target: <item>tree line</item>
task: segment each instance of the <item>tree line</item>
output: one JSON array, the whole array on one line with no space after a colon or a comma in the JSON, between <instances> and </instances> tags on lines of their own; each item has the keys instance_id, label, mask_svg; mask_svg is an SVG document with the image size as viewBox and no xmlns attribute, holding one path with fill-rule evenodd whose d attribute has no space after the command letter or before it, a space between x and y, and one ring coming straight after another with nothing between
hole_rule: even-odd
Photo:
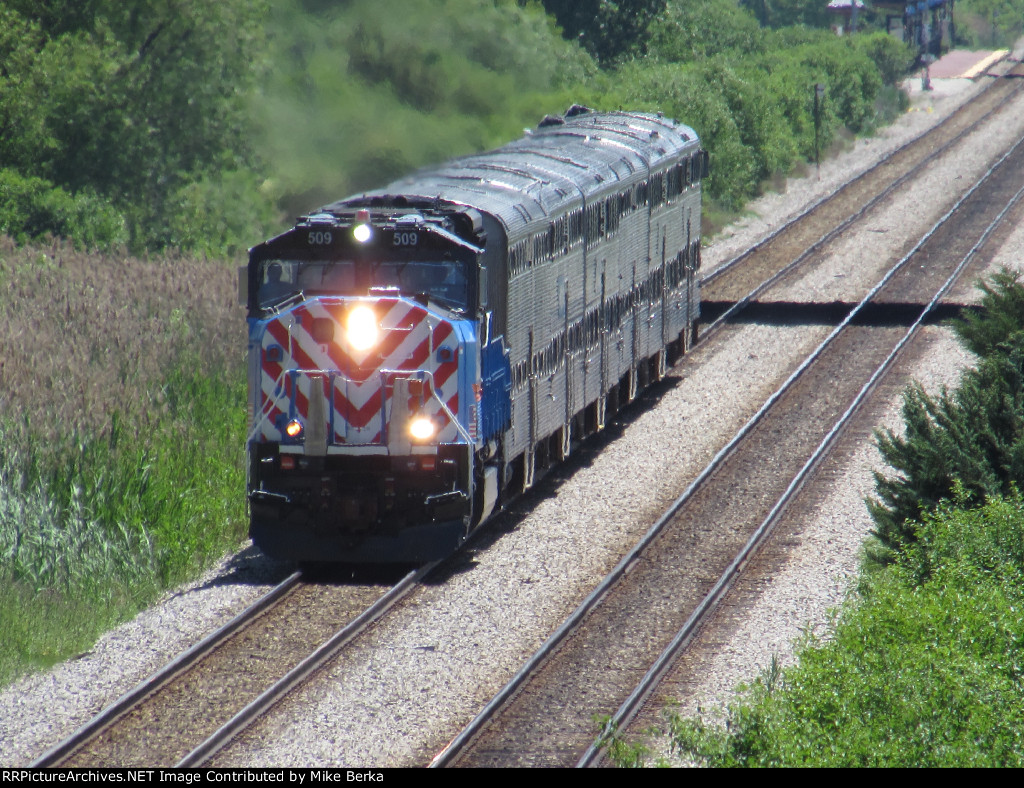
<instances>
[{"instance_id":1,"label":"tree line","mask_svg":"<svg viewBox=\"0 0 1024 788\"><path fill-rule=\"evenodd\" d=\"M0 230L23 241L53 232L91 248L126 244L136 252L172 247L229 256L327 201L386 182L421 166L506 143L543 118L573 104L663 112L697 129L713 159L708 198L728 211L737 209L775 175L789 173L827 147L845 129L866 134L906 106L894 84L903 77L913 53L876 28L865 12L861 35L836 38L822 3L808 0L435 0L174 0L7 0L0 13ZM814 85L824 86L823 101L815 105Z\"/></svg>"}]
</instances>

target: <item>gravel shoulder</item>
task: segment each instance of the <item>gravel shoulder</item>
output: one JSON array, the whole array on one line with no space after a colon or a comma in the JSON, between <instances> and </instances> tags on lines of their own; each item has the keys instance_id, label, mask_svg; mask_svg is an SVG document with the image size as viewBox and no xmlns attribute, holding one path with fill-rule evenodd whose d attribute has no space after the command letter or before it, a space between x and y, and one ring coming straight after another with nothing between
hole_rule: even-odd
<instances>
[{"instance_id":1,"label":"gravel shoulder","mask_svg":"<svg viewBox=\"0 0 1024 788\"><path fill-rule=\"evenodd\" d=\"M556 486L557 494L534 502L509 531L498 535L468 557L463 570L418 596L417 603L381 624L371 642L325 673L313 688L282 705L273 718L223 755L222 765L419 765L446 742L453 726L469 720L570 611L595 574L612 566L682 479L694 476L710 448L743 413L753 382L734 375L740 359L756 359L758 369L782 362L794 340L792 329L752 327L740 333L733 350L700 365L700 381L683 366L657 406L640 415L588 465L582 465ZM87 654L44 673L26 677L0 693L0 766L27 764L179 652L205 636L284 576L285 568L266 561L250 548L105 636ZM819 626L841 599L856 568L859 546L868 526L862 501L874 451L869 445L836 484L836 497L808 527L790 578L781 576L746 630L722 651L722 665L699 698L727 699L736 683L752 676L775 654L785 657L804 625ZM858 141L845 154L822 163L820 176L789 180L784 192L768 195L750 206L750 214L713 240L704 253L706 271L735 255L879 157L936 122L980 86L958 80L933 80L934 92L914 95L914 110L874 138ZM953 382L968 360L942 328L931 328L938 338L915 375L929 387ZM848 265L805 282L804 299L835 298L835 279L859 267ZM1023 228L1007 242L997 264L1020 265L1024 256ZM894 226L880 236L902 229L901 214L915 209L913 201L893 210ZM812 342L812 330L800 336L800 343ZM958 297L973 298L968 285Z\"/></svg>"}]
</instances>

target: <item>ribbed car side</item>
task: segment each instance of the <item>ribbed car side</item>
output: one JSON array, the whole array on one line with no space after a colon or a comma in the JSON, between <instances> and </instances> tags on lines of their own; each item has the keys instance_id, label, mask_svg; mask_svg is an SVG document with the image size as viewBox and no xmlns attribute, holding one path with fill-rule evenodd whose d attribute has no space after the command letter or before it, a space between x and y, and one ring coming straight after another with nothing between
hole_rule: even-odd
<instances>
[{"instance_id":1,"label":"ribbed car side","mask_svg":"<svg viewBox=\"0 0 1024 788\"><path fill-rule=\"evenodd\" d=\"M253 541L269 554L298 561L424 561L449 553L502 503L529 486L548 464L569 455L577 441L602 428L608 416L661 374L692 343L699 314L700 186L709 161L692 130L655 115L593 112L575 107L563 118L550 118L523 140L322 208L282 235L252 249L244 280L250 319L250 497Z\"/></svg>"}]
</instances>

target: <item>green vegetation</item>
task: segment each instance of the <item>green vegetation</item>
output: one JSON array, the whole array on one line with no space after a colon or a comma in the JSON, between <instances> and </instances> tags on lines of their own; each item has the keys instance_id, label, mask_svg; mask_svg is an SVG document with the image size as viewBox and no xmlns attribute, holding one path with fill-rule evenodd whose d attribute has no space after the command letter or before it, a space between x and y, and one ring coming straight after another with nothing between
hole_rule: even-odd
<instances>
[{"instance_id":1,"label":"green vegetation","mask_svg":"<svg viewBox=\"0 0 1024 788\"><path fill-rule=\"evenodd\" d=\"M616 75L621 104L661 110L694 126L711 152L712 174L707 184L708 196L734 211L759 191L761 184L778 173L786 173L814 157L816 147L825 152L844 127L855 133L868 133L893 113L879 114L886 84L899 78L911 60L907 48L882 33L838 39L829 32L807 30L765 31L748 18L743 26L742 12L721 0L707 0L702 4L673 6L654 26L649 59L625 64ZM717 3L732 9L720 17L731 20L712 36L704 35L702 13ZM825 86L816 132L813 85ZM896 105L905 110L906 98L900 92Z\"/></svg>"},{"instance_id":2,"label":"green vegetation","mask_svg":"<svg viewBox=\"0 0 1024 788\"><path fill-rule=\"evenodd\" d=\"M957 38L971 48L1011 48L1024 33L1024 0L958 0L956 7Z\"/></svg>"},{"instance_id":3,"label":"green vegetation","mask_svg":"<svg viewBox=\"0 0 1024 788\"><path fill-rule=\"evenodd\" d=\"M599 63L610 64L625 56L641 55L645 53L646 35L649 26L668 5L666 0L574 0L544 0L543 4L547 12L554 17L567 39L578 41Z\"/></svg>"},{"instance_id":4,"label":"green vegetation","mask_svg":"<svg viewBox=\"0 0 1024 788\"><path fill-rule=\"evenodd\" d=\"M715 766L882 766L887 767L1024 766L1024 646L1024 619L1019 614L1024 576L1024 503L1016 499L993 502L976 511L946 511L926 517L920 528L921 544L892 569L863 580L858 601L845 607L832 637L826 642L808 641L800 651L798 665L759 680L750 688L745 702L730 709L728 732L678 717L672 720L672 735L680 752ZM930 567L922 578L921 566Z\"/></svg>"},{"instance_id":5,"label":"green vegetation","mask_svg":"<svg viewBox=\"0 0 1024 788\"><path fill-rule=\"evenodd\" d=\"M1020 477L1021 338L1024 334L1024 286L1005 270L984 286L981 310L957 324L963 343L982 355L977 369L964 373L959 389L933 400L916 385L905 396L906 439L879 432L879 447L898 475L876 477L880 499L872 502L878 541L870 546L876 559L868 561L855 596L844 605L827 640L809 638L799 647L797 664L781 670L775 663L728 710L725 728L675 714L670 720L670 735L676 755L712 766L1017 766L1024 765L1024 531L1024 500L1017 491ZM644 763L643 748L618 741L613 751L622 766Z\"/></svg>"},{"instance_id":6,"label":"green vegetation","mask_svg":"<svg viewBox=\"0 0 1024 788\"><path fill-rule=\"evenodd\" d=\"M160 3L153 0L48 0L12 0L0 8L0 156L5 168L0 186L0 229L23 242L51 235L73 238L82 248L113 249L125 242L136 253L174 247L219 256L236 254L295 216L354 191L377 186L422 166L501 144L571 103L663 111L696 128L713 156L709 197L734 212L771 178L799 167L815 153L813 85L826 86L816 140L824 151L842 130L866 134L901 108L893 85L909 62L909 52L881 33L838 39L826 29L820 3L763 0L749 7L730 0L529 1L525 0L282 0Z\"/></svg>"},{"instance_id":7,"label":"green vegetation","mask_svg":"<svg viewBox=\"0 0 1024 788\"><path fill-rule=\"evenodd\" d=\"M24 177L12 170L0 170L0 232L10 236L20 243L42 239L47 233L71 239L76 245L88 248L109 247L124 244L128 238L124 219L109 203L85 190L77 195L73 195L41 178Z\"/></svg>"},{"instance_id":8,"label":"green vegetation","mask_svg":"<svg viewBox=\"0 0 1024 788\"><path fill-rule=\"evenodd\" d=\"M87 192L100 196L122 215L133 248L142 250L180 244L167 220L198 184L204 184L212 203L226 174L249 173L249 192L260 184L251 171L256 158L249 144L251 123L246 101L262 78L264 47L258 44L265 5L231 0L213 3L190 0L169 4L152 0L80 2L76 0L8 0L0 10L0 162L23 177L41 178L74 196ZM242 248L261 227L255 226L233 241ZM220 207L220 217L231 216L235 208L229 202Z\"/></svg>"},{"instance_id":9,"label":"green vegetation","mask_svg":"<svg viewBox=\"0 0 1024 788\"><path fill-rule=\"evenodd\" d=\"M245 416L243 353L234 337L241 336L242 310L232 307L234 279L221 264L175 256L149 262L109 255L88 255L63 245L17 248L5 240L0 245L0 281L9 297L0 331L0 370L5 386L0 398L0 659L0 684L31 667L42 667L86 649L102 631L152 602L161 591L178 584L240 544L245 528L241 459Z\"/></svg>"},{"instance_id":10,"label":"green vegetation","mask_svg":"<svg viewBox=\"0 0 1024 788\"><path fill-rule=\"evenodd\" d=\"M291 216L354 192L384 184L419 167L502 144L521 135L523 127L535 125L547 112L563 111L578 97L597 72L594 62L579 47L562 40L549 19L537 5L473 0L353 0L320 8L301 0L279 0L272 8L268 48L276 67L267 78L264 96L254 104L259 144L270 174L264 191Z\"/></svg>"},{"instance_id":11,"label":"green vegetation","mask_svg":"<svg viewBox=\"0 0 1024 788\"><path fill-rule=\"evenodd\" d=\"M883 458L898 474L892 477L876 474L877 498L867 502L876 524L877 541L869 555L883 563L900 547L916 540L916 521L958 491L958 498L971 505L989 498L1013 495L1024 483L1024 288L1015 274L1004 270L983 286L981 310L954 325L964 345L979 356L978 366L964 374L955 392L943 390L934 398L917 385L910 387L904 395L903 416L906 428L902 436L885 429L875 435Z\"/></svg>"}]
</instances>

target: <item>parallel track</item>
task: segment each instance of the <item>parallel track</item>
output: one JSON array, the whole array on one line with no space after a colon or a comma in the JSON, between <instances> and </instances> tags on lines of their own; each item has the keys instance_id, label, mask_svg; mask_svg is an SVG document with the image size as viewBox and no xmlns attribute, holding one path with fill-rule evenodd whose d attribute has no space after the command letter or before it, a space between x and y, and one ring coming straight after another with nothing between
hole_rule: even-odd
<instances>
[{"instance_id":1,"label":"parallel track","mask_svg":"<svg viewBox=\"0 0 1024 788\"><path fill-rule=\"evenodd\" d=\"M979 126L1009 105L1024 89L1024 80L1011 78L1024 76L1024 65L1016 64L1001 78L966 102L942 122L900 146L863 172L812 204L756 244L709 272L702 280L702 300L709 302L734 302L729 310L717 319L723 322L815 252L837 237L852 224Z\"/></svg>"},{"instance_id":2,"label":"parallel track","mask_svg":"<svg viewBox=\"0 0 1024 788\"><path fill-rule=\"evenodd\" d=\"M609 730L624 725L754 550L842 428L949 285L974 256L978 247L1020 197L1013 174L1024 168L1021 146L966 197L897 265L787 381L629 554L478 717L434 760L433 765L530 766L590 765L599 758L590 715L610 713ZM910 329L857 325L857 318L874 304L926 302L933 297ZM721 543L722 552L712 562L694 563L688 559L696 540ZM606 697L622 699L618 712L607 708ZM974 226L990 227L972 247L967 238L979 238ZM928 260L926 278L911 261ZM921 299L924 280L935 283ZM669 587L679 599L665 600ZM636 684L630 691L625 684L629 675Z\"/></svg>"},{"instance_id":3,"label":"parallel track","mask_svg":"<svg viewBox=\"0 0 1024 788\"><path fill-rule=\"evenodd\" d=\"M773 528L833 447L843 430L847 427L886 373L891 369L900 353L914 340L923 326L956 282L984 248L994 234L1013 216L1018 220L1024 192L1022 188L1011 196L1006 205L991 221L887 356L878 366L797 474L769 513L712 589L619 708L605 723L602 737L593 743L579 760L576 766L585 767L600 765L602 758L601 746L608 736L625 731L640 709L656 689L695 635L726 598L746 565L769 537ZM863 302L848 315L846 323L856 319ZM921 249L917 249L900 263L908 262ZM1024 157L1018 152L1017 167L1024 163Z\"/></svg>"}]
</instances>

